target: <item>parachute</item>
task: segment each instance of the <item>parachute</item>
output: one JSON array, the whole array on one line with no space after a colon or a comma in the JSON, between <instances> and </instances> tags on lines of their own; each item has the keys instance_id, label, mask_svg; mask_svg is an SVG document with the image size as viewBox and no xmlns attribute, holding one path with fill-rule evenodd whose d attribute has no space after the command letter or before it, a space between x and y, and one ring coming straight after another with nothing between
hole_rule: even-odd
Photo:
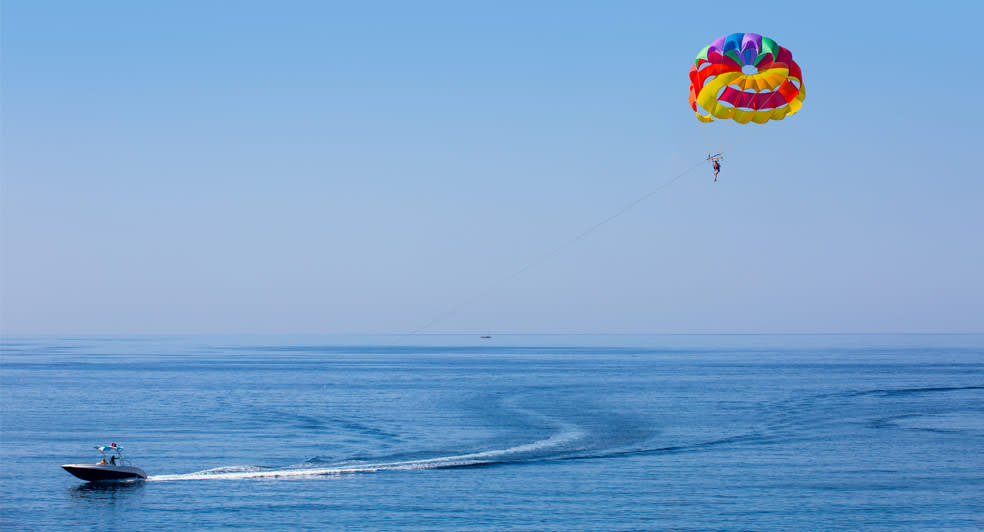
<instances>
[{"instance_id":1,"label":"parachute","mask_svg":"<svg viewBox=\"0 0 984 532\"><path fill-rule=\"evenodd\" d=\"M698 54L690 71L690 104L701 122L711 122L717 119L730 119L741 124L752 122L763 124L771 120L781 120L799 110L805 97L805 88L801 69L792 58L792 53L771 39L752 33L735 33L715 40Z\"/></svg>"}]
</instances>

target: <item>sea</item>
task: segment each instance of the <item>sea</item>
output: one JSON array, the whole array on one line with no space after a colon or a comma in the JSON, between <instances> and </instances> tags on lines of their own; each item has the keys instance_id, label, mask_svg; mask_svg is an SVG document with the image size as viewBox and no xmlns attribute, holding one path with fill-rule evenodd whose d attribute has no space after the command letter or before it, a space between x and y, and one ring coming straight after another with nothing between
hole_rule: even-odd
<instances>
[{"instance_id":1,"label":"sea","mask_svg":"<svg viewBox=\"0 0 984 532\"><path fill-rule=\"evenodd\" d=\"M984 531L984 335L492 335L415 335L39 336L4 336L0 361L0 451L0 529L5 531L314 530L398 531ZM147 480L104 484L83 482L61 469L61 464L99 461L97 446L115 443L150 476Z\"/></svg>"}]
</instances>

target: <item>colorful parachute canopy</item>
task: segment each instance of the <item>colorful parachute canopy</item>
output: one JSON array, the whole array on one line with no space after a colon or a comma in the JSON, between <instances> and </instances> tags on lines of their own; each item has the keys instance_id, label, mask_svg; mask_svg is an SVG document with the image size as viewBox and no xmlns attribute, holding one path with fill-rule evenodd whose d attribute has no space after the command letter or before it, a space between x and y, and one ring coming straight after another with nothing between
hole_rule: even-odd
<instances>
[{"instance_id":1,"label":"colorful parachute canopy","mask_svg":"<svg viewBox=\"0 0 984 532\"><path fill-rule=\"evenodd\" d=\"M700 52L690 70L690 103L701 122L710 122L716 119L731 119L740 123L764 123L770 120L781 120L799 110L805 97L805 88L800 67L793 61L791 52L770 39L757 34L747 33L735 33L717 39Z\"/></svg>"}]
</instances>

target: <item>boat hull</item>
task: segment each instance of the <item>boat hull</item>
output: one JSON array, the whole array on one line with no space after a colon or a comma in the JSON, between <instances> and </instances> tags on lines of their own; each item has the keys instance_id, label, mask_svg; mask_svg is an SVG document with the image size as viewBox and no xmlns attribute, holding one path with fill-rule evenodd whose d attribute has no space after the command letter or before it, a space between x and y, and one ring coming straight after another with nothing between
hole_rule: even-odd
<instances>
[{"instance_id":1,"label":"boat hull","mask_svg":"<svg viewBox=\"0 0 984 532\"><path fill-rule=\"evenodd\" d=\"M147 475L141 468L130 466L104 465L102 464L69 464L61 466L67 471L80 479L92 482L105 481L116 481L134 479L146 479Z\"/></svg>"}]
</instances>

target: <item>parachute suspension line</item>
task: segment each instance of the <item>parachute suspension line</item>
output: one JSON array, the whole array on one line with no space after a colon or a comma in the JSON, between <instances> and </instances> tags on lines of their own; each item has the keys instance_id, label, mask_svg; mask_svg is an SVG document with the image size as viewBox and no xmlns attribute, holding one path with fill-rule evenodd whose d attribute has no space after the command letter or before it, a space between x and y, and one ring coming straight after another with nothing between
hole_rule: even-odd
<instances>
[{"instance_id":1,"label":"parachute suspension line","mask_svg":"<svg viewBox=\"0 0 984 532\"><path fill-rule=\"evenodd\" d=\"M736 133L737 129L735 124L726 124L729 128L729 134L725 135L724 142L722 142L722 154L727 150L736 151L738 147L755 140L762 135L757 131L759 126L758 124L751 125L750 129L748 128L740 135Z\"/></svg>"},{"instance_id":2,"label":"parachute suspension line","mask_svg":"<svg viewBox=\"0 0 984 532\"><path fill-rule=\"evenodd\" d=\"M718 120L719 125L722 129L720 133L720 150L722 153L734 149L733 140L735 144L741 141L742 136L737 134L736 132L738 124L730 120ZM739 138L736 142L734 137Z\"/></svg>"},{"instance_id":3,"label":"parachute suspension line","mask_svg":"<svg viewBox=\"0 0 984 532\"><path fill-rule=\"evenodd\" d=\"M708 124L699 124L710 127L715 127L720 128L716 133L717 143L708 153L712 155L717 154L724 156L730 152L736 152L739 147L757 138L755 132L756 128L753 126L745 132L738 134L738 130L735 123L725 120L716 120Z\"/></svg>"},{"instance_id":4,"label":"parachute suspension line","mask_svg":"<svg viewBox=\"0 0 984 532\"><path fill-rule=\"evenodd\" d=\"M731 130L731 124L722 121L721 126L723 129L721 136L721 143L720 150L722 153L730 148L729 143L729 138Z\"/></svg>"},{"instance_id":5,"label":"parachute suspension line","mask_svg":"<svg viewBox=\"0 0 984 532\"><path fill-rule=\"evenodd\" d=\"M696 125L701 134L704 141L706 151L709 153L714 153L721 150L719 148L712 145L712 136L710 130L710 126L714 123L708 124L698 122Z\"/></svg>"},{"instance_id":6,"label":"parachute suspension line","mask_svg":"<svg viewBox=\"0 0 984 532\"><path fill-rule=\"evenodd\" d=\"M722 119L717 119L712 122L705 124L709 129L711 137L711 153L724 153L726 148L724 139L726 125Z\"/></svg>"},{"instance_id":7,"label":"parachute suspension line","mask_svg":"<svg viewBox=\"0 0 984 532\"><path fill-rule=\"evenodd\" d=\"M602 227L623 215L662 190L667 188L706 162L702 160L653 189L625 205L617 211L589 227L573 237L563 242L531 260L521 267L497 279L478 292L437 314L423 325L399 337L395 343L399 343L428 329L445 318L453 314L484 297L500 286L516 278L531 269L554 257L564 250L582 240Z\"/></svg>"}]
</instances>

